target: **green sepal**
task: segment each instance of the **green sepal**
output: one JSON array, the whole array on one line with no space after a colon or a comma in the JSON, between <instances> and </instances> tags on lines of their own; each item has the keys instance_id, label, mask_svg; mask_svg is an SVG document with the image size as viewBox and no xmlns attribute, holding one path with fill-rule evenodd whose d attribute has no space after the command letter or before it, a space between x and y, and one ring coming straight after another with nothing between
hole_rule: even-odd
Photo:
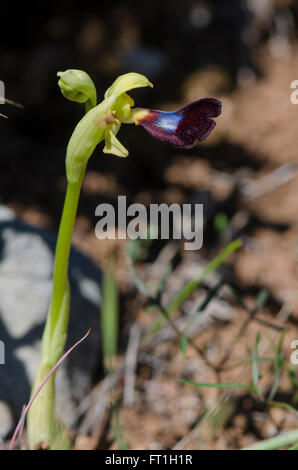
<instances>
[{"instance_id":1,"label":"green sepal","mask_svg":"<svg viewBox=\"0 0 298 470\"><path fill-rule=\"evenodd\" d=\"M105 99L113 95L117 97L126 92L133 89L148 86L153 87L152 83L143 75L132 72L119 76L114 82L107 90L105 94Z\"/></svg>"}]
</instances>

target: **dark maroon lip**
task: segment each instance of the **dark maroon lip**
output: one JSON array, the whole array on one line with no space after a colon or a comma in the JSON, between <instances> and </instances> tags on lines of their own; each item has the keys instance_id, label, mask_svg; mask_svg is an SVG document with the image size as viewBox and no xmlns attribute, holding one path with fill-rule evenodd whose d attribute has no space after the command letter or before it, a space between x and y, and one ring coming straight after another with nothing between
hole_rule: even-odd
<instances>
[{"instance_id":1,"label":"dark maroon lip","mask_svg":"<svg viewBox=\"0 0 298 470\"><path fill-rule=\"evenodd\" d=\"M196 145L197 141L201 142L207 138L214 128L216 124L213 118L217 117L221 114L222 106L221 102L215 98L204 98L193 102L174 112L166 112L155 110L148 110L148 115L139 121L139 124L143 126L151 135L158 139L169 143L177 147L188 149L192 148Z\"/></svg>"}]
</instances>

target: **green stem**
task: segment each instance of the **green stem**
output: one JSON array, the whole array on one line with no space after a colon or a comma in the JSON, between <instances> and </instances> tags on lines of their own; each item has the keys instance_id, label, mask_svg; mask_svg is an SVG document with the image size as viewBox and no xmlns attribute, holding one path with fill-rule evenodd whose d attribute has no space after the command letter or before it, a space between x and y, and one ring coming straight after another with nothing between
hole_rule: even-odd
<instances>
[{"instance_id":1,"label":"green stem","mask_svg":"<svg viewBox=\"0 0 298 470\"><path fill-rule=\"evenodd\" d=\"M74 226L76 217L82 181L85 173L85 167L80 179L77 183L68 182L56 247L54 267L52 296L42 340L41 362L32 391L32 394L56 363L62 354L66 343L69 317L70 293L68 278L68 270L72 236ZM28 440L31 450L37 446L47 444L52 448L57 448L57 421L55 417L55 399L54 374L41 391L31 408L28 415ZM68 446L67 439L64 447Z\"/></svg>"},{"instance_id":2,"label":"green stem","mask_svg":"<svg viewBox=\"0 0 298 470\"><path fill-rule=\"evenodd\" d=\"M63 353L67 338L70 302L70 289L68 279L68 270L72 236L76 217L81 187L85 172L88 159L87 157L79 178L77 182L68 181L61 220L58 235L55 253L52 296L42 339L41 352L41 361L32 390L32 395L40 384L55 365ZM29 447L33 449L41 445L48 445L50 449L70 447L69 440L62 426L55 417L55 374L53 374L38 395L28 414L27 431ZM86 114L91 108L92 104L86 101L85 106Z\"/></svg>"},{"instance_id":3,"label":"green stem","mask_svg":"<svg viewBox=\"0 0 298 470\"><path fill-rule=\"evenodd\" d=\"M53 311L53 320L55 323L55 313L59 312L61 306L61 302L67 285L69 257L70 252L72 235L76 216L80 192L81 182L76 183L68 183L67 188L64 205L59 231L56 248L54 268L53 289L52 303L51 307Z\"/></svg>"},{"instance_id":4,"label":"green stem","mask_svg":"<svg viewBox=\"0 0 298 470\"><path fill-rule=\"evenodd\" d=\"M47 359L54 366L61 355L65 345L68 322L69 299L68 273L68 269L72 235L77 212L82 180L85 172L84 170L80 181L75 183L68 182L61 221L58 234L55 257L54 268L52 297L42 342L42 359Z\"/></svg>"},{"instance_id":5,"label":"green stem","mask_svg":"<svg viewBox=\"0 0 298 470\"><path fill-rule=\"evenodd\" d=\"M294 430L296 431L292 431L284 433L283 433L277 436L257 443L243 449L244 450L273 450L293 444L295 442L297 442L298 438L298 430Z\"/></svg>"}]
</instances>

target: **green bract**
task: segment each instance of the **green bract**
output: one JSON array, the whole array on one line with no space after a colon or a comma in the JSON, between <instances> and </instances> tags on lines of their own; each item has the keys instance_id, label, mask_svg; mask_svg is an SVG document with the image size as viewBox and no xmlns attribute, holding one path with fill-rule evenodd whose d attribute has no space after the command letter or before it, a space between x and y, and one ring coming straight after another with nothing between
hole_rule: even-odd
<instances>
[{"instance_id":1,"label":"green bract","mask_svg":"<svg viewBox=\"0 0 298 470\"><path fill-rule=\"evenodd\" d=\"M112 113L113 105L115 104L116 98L112 97L105 100L97 106L90 110L79 122L75 128L67 146L66 159L66 174L68 181L73 182L79 181L89 159L96 147L105 137L105 131L109 120L115 119Z\"/></svg>"},{"instance_id":2,"label":"green bract","mask_svg":"<svg viewBox=\"0 0 298 470\"><path fill-rule=\"evenodd\" d=\"M120 128L122 122L125 122L130 114L134 101L126 92L132 89L152 85L145 76L135 73L128 73L117 78L110 88L106 91L104 100L99 104L91 109L81 120L76 127L71 137L67 148L66 161L66 172L68 181L73 182L79 181L84 171L88 160L97 146L101 141L105 140L104 153L107 153L122 157L126 157L128 153L127 149L120 143L116 136ZM83 87L79 79L81 76L84 83L85 78L78 71L68 71L60 74L61 78L59 82L63 80L63 93L65 97L68 92L68 88L71 82L72 96L77 96L76 101L80 102ZM67 87L64 83L65 77L73 76L75 72L77 86L75 87L75 80L71 81L67 80Z\"/></svg>"}]
</instances>

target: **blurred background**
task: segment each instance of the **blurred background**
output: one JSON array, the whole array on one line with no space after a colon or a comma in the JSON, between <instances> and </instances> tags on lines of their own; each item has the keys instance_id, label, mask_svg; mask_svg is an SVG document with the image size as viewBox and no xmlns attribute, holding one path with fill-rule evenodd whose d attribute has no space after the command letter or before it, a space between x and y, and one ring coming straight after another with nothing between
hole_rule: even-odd
<instances>
[{"instance_id":1,"label":"blurred background","mask_svg":"<svg viewBox=\"0 0 298 470\"><path fill-rule=\"evenodd\" d=\"M100 100L105 90L119 74L134 71L146 75L154 85L154 89L140 89L132 93L137 106L173 110L201 97L214 96L223 102L223 112L213 133L207 141L189 151L178 150L152 138L142 127L122 126L118 137L131 154L126 160L102 154L99 147L90 160L83 186L74 238L74 247L103 271L111 268L116 285L110 286L119 303L115 321L119 330L114 372L105 377L98 348L84 391L91 399L82 405L82 395L74 396L74 408L82 410L68 421L75 432L77 448L193 448L228 449L239 448L297 426L297 373L290 363L291 341L297 339L298 305L298 160L297 105L291 103L291 83L298 78L298 49L297 38L298 4L297 0L184 0L91 2L65 2L38 3L3 4L0 36L1 78L5 85L6 98L20 103L22 107L6 103L0 109L9 119L1 119L0 196L2 208L7 208L22 222L54 234L58 228L66 183L64 168L65 148L74 127L82 115L82 107L63 98L57 85L57 72L72 68L83 69L94 79ZM142 278L154 291L168 266L172 269L161 294L165 304L190 280L198 278L207 264L234 239L241 237L244 246L207 278L185 303L174 318L179 328L201 304L201 315L191 336L201 353L190 347L187 358L180 352L177 337L166 324L146 345L139 339L159 314L146 308L148 300L135 286L135 280L129 269L126 241L108 240L101 242L95 238L95 207L102 202L117 204L117 195L127 195L128 202L204 204L204 246L199 252L184 252L182 243L157 240L139 247L135 260ZM274 394L269 395L276 378L273 360L262 373L261 396L238 389L225 396L220 390L197 388L177 382L181 377L198 382L249 382L250 370L245 368L258 331L261 337L264 356L274 356L282 329L286 329L282 349L286 365ZM25 372L30 356L21 358L25 386L6 377L8 389L0 395L4 415L2 438L7 437L30 388ZM125 387L128 372L124 373L128 347L135 360L129 371L133 378L133 392ZM42 324L37 322L36 335L22 343L28 345L37 340ZM116 382L118 392L112 401L109 393ZM10 404L7 390L13 390L17 397ZM14 363L13 333L6 341L12 341L11 367ZM2 332L10 331L4 316ZM202 416L211 409L211 416L202 423ZM273 399L284 406L270 406ZM238 373L232 367L242 361Z\"/></svg>"}]
</instances>

